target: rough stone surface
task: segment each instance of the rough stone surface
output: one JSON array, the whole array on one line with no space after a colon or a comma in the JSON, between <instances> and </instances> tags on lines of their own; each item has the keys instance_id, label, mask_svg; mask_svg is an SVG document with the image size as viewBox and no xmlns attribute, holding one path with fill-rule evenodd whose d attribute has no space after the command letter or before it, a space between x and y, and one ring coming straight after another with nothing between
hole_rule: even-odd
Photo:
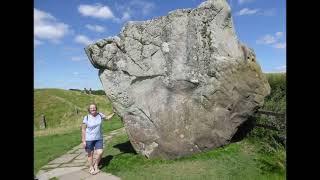
<instances>
[{"instance_id":1,"label":"rough stone surface","mask_svg":"<svg viewBox=\"0 0 320 180\"><path fill-rule=\"evenodd\" d=\"M99 70L99 76L107 96L112 103L117 113L121 116L132 145L137 152L149 157L176 158L212 149L229 143L239 126L256 110L263 105L265 96L270 93L270 87L256 59L254 51L238 41L234 30L230 7L225 0L207 0L194 9L180 9L170 12L167 16L159 17L147 21L135 22L130 21L123 28L118 36L110 37L89 45L85 50L91 63Z\"/></svg>"}]
</instances>

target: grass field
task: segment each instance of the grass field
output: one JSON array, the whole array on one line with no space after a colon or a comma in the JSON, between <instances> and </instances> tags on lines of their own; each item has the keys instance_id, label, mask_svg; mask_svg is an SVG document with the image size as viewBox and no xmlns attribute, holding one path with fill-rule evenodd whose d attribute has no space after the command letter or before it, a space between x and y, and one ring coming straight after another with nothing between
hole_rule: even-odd
<instances>
[{"instance_id":1,"label":"grass field","mask_svg":"<svg viewBox=\"0 0 320 180\"><path fill-rule=\"evenodd\" d=\"M280 129L275 131L266 128L254 127L246 137L242 140L214 150L175 160L148 159L140 155L136 154L131 145L126 134L121 134L117 135L107 144L102 162L102 170L113 174L125 179L200 179L272 179L286 179L286 149L284 144L278 140L279 136L286 136L286 129ZM80 129L82 118L86 113L86 107L88 103L93 101L97 102L101 112L110 113L112 108L105 96L99 96L82 94L78 92L55 89L46 89L42 90L35 90L35 136L34 140L35 146L34 152L35 158L35 166L34 170L35 174L45 164L63 154L81 142ZM268 80L271 87L271 94L266 97L263 109L279 112L285 112L286 108L286 74L267 74ZM103 128L105 133L123 126L119 116L114 116L112 120L104 123ZM255 123L268 123L272 126L280 127L286 125L286 122L282 120L263 118L255 118ZM42 112L45 113L47 118L49 127L45 130L38 130L38 124ZM77 115L73 113L76 106L81 112Z\"/></svg>"},{"instance_id":2,"label":"grass field","mask_svg":"<svg viewBox=\"0 0 320 180\"><path fill-rule=\"evenodd\" d=\"M269 73L267 74L266 74L271 88L271 92L270 95L265 98L265 101L263 109L264 109L277 112L285 112L286 108L286 73Z\"/></svg>"},{"instance_id":3,"label":"grass field","mask_svg":"<svg viewBox=\"0 0 320 180\"><path fill-rule=\"evenodd\" d=\"M148 159L143 156L135 154L129 142L126 134L120 134L114 138L107 144L101 166L103 171L114 174L124 180L129 179L127 180L153 179L157 180L168 179L179 179L183 180L188 179L197 180L208 179L253 179L258 180L263 179L270 180L285 179L284 157L279 158L277 154L285 155L285 150L283 149L272 155L266 155L261 152L261 146L257 142L246 139L215 150L202 153L184 158L174 160ZM279 163L280 168L276 167L272 169L266 162L276 166Z\"/></svg>"},{"instance_id":4,"label":"grass field","mask_svg":"<svg viewBox=\"0 0 320 180\"><path fill-rule=\"evenodd\" d=\"M56 134L60 132L64 133L71 130L74 130L80 127L83 116L87 114L87 107L89 103L94 102L98 105L100 112L107 114L111 113L112 109L111 103L106 99L106 96L98 95L90 95L79 92L59 89L35 89L34 92L34 129L36 135L41 134L45 135L45 131L48 134ZM42 114L44 114L46 118L47 126L46 130L42 131L39 128L39 124ZM78 109L78 114L76 114L76 109Z\"/></svg>"},{"instance_id":5,"label":"grass field","mask_svg":"<svg viewBox=\"0 0 320 180\"><path fill-rule=\"evenodd\" d=\"M34 173L36 174L40 168L52 160L62 155L75 146L80 144L81 142L81 133L80 129L63 134L59 134L43 136L39 136L34 138ZM120 120L119 116L115 116L110 120L112 121L105 121L103 124L103 129L104 133L106 133L119 128L123 127L122 123Z\"/></svg>"}]
</instances>

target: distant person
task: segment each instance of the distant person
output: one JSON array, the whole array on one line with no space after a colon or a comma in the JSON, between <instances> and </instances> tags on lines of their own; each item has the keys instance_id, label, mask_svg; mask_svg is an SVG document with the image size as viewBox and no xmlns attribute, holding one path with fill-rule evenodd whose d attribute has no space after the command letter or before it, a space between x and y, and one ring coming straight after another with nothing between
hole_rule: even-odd
<instances>
[{"instance_id":1,"label":"distant person","mask_svg":"<svg viewBox=\"0 0 320 180\"><path fill-rule=\"evenodd\" d=\"M96 174L100 171L98 167L100 161L102 157L103 151L103 139L102 124L102 120L109 120L113 117L114 113L108 116L106 116L102 113L97 111L98 109L96 104L93 103L89 105L88 110L89 114L84 117L82 127L82 142L83 146L88 154L89 169L89 173L92 174ZM96 150L97 156L97 158L95 162L93 162L93 156L94 150Z\"/></svg>"}]
</instances>

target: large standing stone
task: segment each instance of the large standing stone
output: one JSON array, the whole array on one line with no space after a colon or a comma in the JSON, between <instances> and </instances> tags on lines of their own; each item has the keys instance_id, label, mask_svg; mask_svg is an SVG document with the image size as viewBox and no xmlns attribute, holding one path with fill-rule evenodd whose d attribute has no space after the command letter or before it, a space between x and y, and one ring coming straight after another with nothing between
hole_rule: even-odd
<instances>
[{"instance_id":1,"label":"large standing stone","mask_svg":"<svg viewBox=\"0 0 320 180\"><path fill-rule=\"evenodd\" d=\"M101 40L85 48L86 52L93 66L99 69L99 76L107 96L111 100L116 111L122 118L131 143L136 151L148 157L156 157L175 158L211 149L228 144L240 125L257 109L263 105L264 97L270 93L270 87L258 64L253 50L240 43L236 37L231 16L230 8L225 0L210 0L200 4L196 9L181 9L170 12L167 16L159 17L143 22L128 22L121 31L120 35Z\"/></svg>"}]
</instances>

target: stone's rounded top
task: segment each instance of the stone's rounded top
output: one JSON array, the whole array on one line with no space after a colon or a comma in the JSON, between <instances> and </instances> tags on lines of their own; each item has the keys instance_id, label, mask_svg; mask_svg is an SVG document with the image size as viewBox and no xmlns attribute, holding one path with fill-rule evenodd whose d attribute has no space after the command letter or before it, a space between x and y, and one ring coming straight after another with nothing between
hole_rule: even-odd
<instances>
[{"instance_id":1,"label":"stone's rounded top","mask_svg":"<svg viewBox=\"0 0 320 180\"><path fill-rule=\"evenodd\" d=\"M132 26L139 25L146 23L146 21L127 21L121 29L120 33L121 32L122 32L127 28Z\"/></svg>"},{"instance_id":2,"label":"stone's rounded top","mask_svg":"<svg viewBox=\"0 0 320 180\"><path fill-rule=\"evenodd\" d=\"M168 15L175 15L178 14L176 15L181 14L188 13L192 11L192 9L190 8L186 8L188 9L179 9L173 10L168 12Z\"/></svg>"},{"instance_id":3,"label":"stone's rounded top","mask_svg":"<svg viewBox=\"0 0 320 180\"><path fill-rule=\"evenodd\" d=\"M107 65L108 60L113 58L119 49L121 39L117 36L109 36L109 37L98 40L97 42L89 45L85 48L85 51L91 64L96 68L99 69L104 69L108 68L108 63ZM105 51L103 54L102 51ZM101 56L102 53L102 58Z\"/></svg>"},{"instance_id":4,"label":"stone's rounded top","mask_svg":"<svg viewBox=\"0 0 320 180\"><path fill-rule=\"evenodd\" d=\"M126 25L137 24L142 24L146 21L127 21Z\"/></svg>"},{"instance_id":5,"label":"stone's rounded top","mask_svg":"<svg viewBox=\"0 0 320 180\"><path fill-rule=\"evenodd\" d=\"M206 1L201 3L198 7L199 8L210 8L223 9L223 11L230 12L231 10L230 6L229 5L226 0L208 0Z\"/></svg>"},{"instance_id":6,"label":"stone's rounded top","mask_svg":"<svg viewBox=\"0 0 320 180\"><path fill-rule=\"evenodd\" d=\"M204 2L202 2L199 6L198 4L198 8L206 7L210 7L214 6L215 7L220 7L218 6L222 7L227 5L228 7L228 4L226 0L208 0Z\"/></svg>"}]
</instances>

